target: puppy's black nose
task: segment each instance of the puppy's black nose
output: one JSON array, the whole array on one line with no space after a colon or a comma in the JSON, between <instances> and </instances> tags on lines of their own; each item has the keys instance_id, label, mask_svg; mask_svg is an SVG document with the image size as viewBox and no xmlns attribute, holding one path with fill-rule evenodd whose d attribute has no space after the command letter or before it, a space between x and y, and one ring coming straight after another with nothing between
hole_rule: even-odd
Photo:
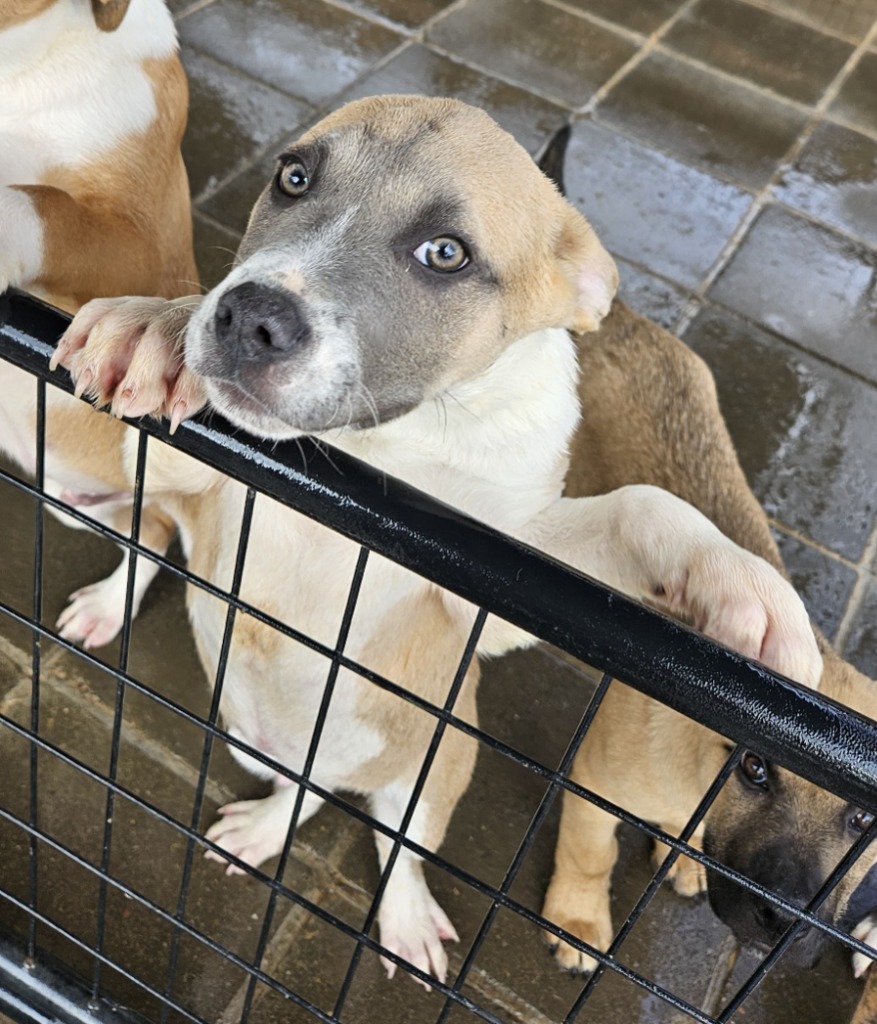
<instances>
[{"instance_id":1,"label":"puppy's black nose","mask_svg":"<svg viewBox=\"0 0 877 1024\"><path fill-rule=\"evenodd\" d=\"M236 358L251 361L269 361L287 356L310 340L311 330L293 293L254 282L244 282L225 292L218 301L214 317L215 338L225 347L227 356L234 353Z\"/></svg>"}]
</instances>

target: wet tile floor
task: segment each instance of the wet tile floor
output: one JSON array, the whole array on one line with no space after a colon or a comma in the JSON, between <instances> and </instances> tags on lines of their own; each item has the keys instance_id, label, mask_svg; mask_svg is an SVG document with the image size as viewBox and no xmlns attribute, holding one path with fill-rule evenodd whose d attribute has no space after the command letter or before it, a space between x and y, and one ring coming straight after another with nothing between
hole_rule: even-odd
<instances>
[{"instance_id":1,"label":"wet tile floor","mask_svg":"<svg viewBox=\"0 0 877 1024\"><path fill-rule=\"evenodd\" d=\"M856 666L877 677L877 0L338 0L172 0L191 86L191 114L184 149L193 188L199 263L207 285L221 278L276 152L314 118L350 98L384 91L456 96L487 109L535 155L559 126L572 123L567 188L619 261L626 301L678 333L709 361L747 475L772 519L784 554L816 620ZM161 1002L123 976L128 970L206 1020L237 1021L245 1006L258 1024L315 1020L261 981L250 992L244 971L198 940L199 931L245 960L253 957L267 904L266 888L253 879L229 879L195 857L186 905L178 901L187 845L178 833L128 800L119 800L109 871L167 912L164 916L111 889L107 930L98 935L95 875L44 844L40 852L41 906L68 934L39 929L46 948L90 978L94 963L81 947L99 942L123 970L103 969L102 981L120 1002L162 1021ZM711 1012L722 1006L754 958L742 956L703 902L689 904L661 892L622 950L627 963ZM485 728L552 764L592 688L589 675L542 649L489 666L480 701ZM502 911L465 985L466 994L505 1021L538 1024L566 1020L581 983L557 972L530 925ZM473 784L456 815L443 853L482 877L498 883L543 792L538 779L483 751ZM183 820L189 812L202 746L199 730L134 691L126 696L117 779L131 791ZM377 877L366 830L337 810L323 810L304 830L284 877L298 892L355 927L361 926ZM106 768L115 684L108 672L45 644L41 723L48 740L99 772ZM131 674L203 715L209 699L187 629L179 584L161 576L134 625ZM262 963L264 971L329 1012L352 953L352 940L300 907L278 901ZM846 956L834 949L809 973L779 967L733 1021L756 1024L846 1024L858 994ZM42 825L81 859L101 862L103 789L59 758L41 754ZM443 1001L401 978L387 983L375 958L366 952L350 990L342 1020L418 1024L440 1019ZM94 537L72 534L52 521L46 525L46 619L56 616L70 590L115 565L116 554ZM26 610L31 600L33 507L7 486L2 494L11 538L0 585L2 599ZM683 1021L667 1004L616 977L606 977L579 1020L607 1024ZM0 626L0 710L13 721L28 721L29 634L7 621ZM551 865L555 815L543 829L515 885L515 898L537 910ZM27 816L26 744L8 729L0 739L6 809ZM437 871L433 888L460 928L464 952L487 906ZM649 878L644 841L625 834L614 899L617 910L629 905ZM224 799L259 792L219 747L212 754L205 818ZM24 898L28 882L22 832L0 826L5 889ZM178 911L191 931L174 946L170 919ZM22 928L19 912L5 908L5 925ZM166 963L173 948L178 967L169 982ZM458 1009L442 1020L475 1020Z\"/></svg>"}]
</instances>

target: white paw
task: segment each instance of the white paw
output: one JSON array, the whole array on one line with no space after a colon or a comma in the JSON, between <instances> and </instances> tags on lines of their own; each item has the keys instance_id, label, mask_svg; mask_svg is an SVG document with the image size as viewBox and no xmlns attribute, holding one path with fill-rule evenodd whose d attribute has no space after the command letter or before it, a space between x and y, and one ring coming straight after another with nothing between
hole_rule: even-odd
<instances>
[{"instance_id":1,"label":"white paw","mask_svg":"<svg viewBox=\"0 0 877 1024\"><path fill-rule=\"evenodd\" d=\"M379 913L380 939L381 945L427 974L431 974L441 982L446 981L448 960L443 943L447 941L459 942L456 931L446 914L432 896L421 878L421 886L409 890L407 899L403 902L393 890L392 879L384 895ZM397 965L384 957L380 958L389 978L393 978ZM431 989L427 983L416 979L426 990Z\"/></svg>"},{"instance_id":2,"label":"white paw","mask_svg":"<svg viewBox=\"0 0 877 1024\"><path fill-rule=\"evenodd\" d=\"M58 343L50 363L51 370L60 365L70 370L75 382L75 394L87 396L101 406L109 404L115 416L168 415L172 432L183 419L193 414L205 403L203 384L183 365L183 340L188 322L200 299L194 296L170 301L158 298L138 297L93 300L81 308Z\"/></svg>"},{"instance_id":3,"label":"white paw","mask_svg":"<svg viewBox=\"0 0 877 1024\"><path fill-rule=\"evenodd\" d=\"M277 792L263 799L235 802L219 809L219 819L205 832L206 838L249 865L256 867L282 851L290 821L291 804L285 794L292 789ZM222 863L228 863L221 855L212 850L207 850L204 857ZM243 869L234 864L228 864L226 875L244 874Z\"/></svg>"},{"instance_id":4,"label":"white paw","mask_svg":"<svg viewBox=\"0 0 877 1024\"><path fill-rule=\"evenodd\" d=\"M865 917L856 927L852 933L854 937L875 948L875 959L877 959L877 915L873 914ZM873 962L872 958L856 951L853 955L853 970L856 978L861 977Z\"/></svg>"},{"instance_id":5,"label":"white paw","mask_svg":"<svg viewBox=\"0 0 877 1024\"><path fill-rule=\"evenodd\" d=\"M80 589L70 595L69 603L57 620L56 627L64 639L81 644L85 649L98 648L110 643L121 630L124 619L124 592L120 595L110 577L99 582Z\"/></svg>"}]
</instances>

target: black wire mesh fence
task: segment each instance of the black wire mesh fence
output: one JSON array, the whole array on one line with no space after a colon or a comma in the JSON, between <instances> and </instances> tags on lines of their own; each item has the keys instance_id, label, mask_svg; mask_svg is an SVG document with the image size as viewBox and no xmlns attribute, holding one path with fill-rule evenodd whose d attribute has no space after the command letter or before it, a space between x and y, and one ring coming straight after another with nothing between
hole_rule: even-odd
<instances>
[{"instance_id":1,"label":"black wire mesh fence","mask_svg":"<svg viewBox=\"0 0 877 1024\"><path fill-rule=\"evenodd\" d=\"M562 993L544 1005L540 1021L601 1020L593 1009L610 984L622 982L645 993L678 1019L715 1024L731 1021L802 931L817 928L851 951L867 949L842 926L819 917L819 908L877 835L877 825L869 823L809 901L798 906L689 844L746 749L754 750L861 808L877 812L877 724L788 682L355 460L310 442L276 445L253 441L215 419L185 423L171 441L163 424L148 421L140 426L133 522L129 534L102 525L44 488L46 388L71 384L46 366L64 319L28 297L9 292L0 311L0 357L32 374L38 391L35 480L0 467L3 494L30 511L27 552L9 542L0 606L5 660L14 670L0 714L3 772L18 781L0 802L4 872L0 882L0 922L8 936L0 951L1 1006L18 1019L101 1019L110 1013L161 1020L401 1020L385 1002L405 984L409 1021L520 1021L533 1012L501 986L499 934L532 950L535 992L555 987ZM616 678L730 739L732 751L678 836L569 780L569 768ZM652 901L682 853L758 896L790 923L756 968L713 1007L628 961L624 944L633 930L647 926ZM598 951L542 917L524 877L544 891L550 869L550 821L564 790L592 803L671 851L620 921L608 951ZM430 703L350 655L345 648L357 608L368 599L368 565L375 556L389 558L481 608L442 702ZM430 738L398 828L376 819L358 798L326 791L311 774L341 671L416 708L432 722ZM250 605L239 596L256 503L267 496L355 541L361 548L334 643L304 634L278 614ZM323 657L326 669L307 757L297 771L248 746L223 726L219 710L236 621L244 615ZM167 442L238 480L246 489L232 580L226 589L197 578L177 555L157 556L139 537L148 447ZM525 736L539 725L540 707L528 705L526 683L519 684L524 730L475 725L456 705L487 615L499 615L597 670L597 679L578 695L558 695L566 727L548 756ZM130 551L123 627L115 647L91 653L64 639L46 614L46 594L70 568L53 552L47 508ZM201 856L216 845L203 836L214 805L233 795L226 747L236 748L299 787L282 854L258 870L224 853L248 878L227 879ZM401 850L420 856L456 906L470 908L463 942L454 948L447 981L437 981L381 945L375 922L382 897ZM452 835L439 850L424 848L407 833L443 737L450 730L469 736L494 774L484 816L520 783L529 795L517 817L500 808L504 834ZM182 582L208 593L227 609L213 687L205 686L193 655L176 655L176 635L186 635L179 593ZM133 610L136 566L141 559L157 563L173 592L170 614L142 643ZM599 962L591 976L572 983L553 968L541 948L540 928L574 945ZM366 826L387 838L383 869L357 862ZM299 824L308 793L328 805L302 833ZM276 950L308 947L324 949L317 961L278 956ZM378 955L398 968L393 983L379 978ZM433 988L431 997L398 976L407 973ZM166 793L157 780L165 772L176 780ZM211 995L230 991L217 1012Z\"/></svg>"}]
</instances>

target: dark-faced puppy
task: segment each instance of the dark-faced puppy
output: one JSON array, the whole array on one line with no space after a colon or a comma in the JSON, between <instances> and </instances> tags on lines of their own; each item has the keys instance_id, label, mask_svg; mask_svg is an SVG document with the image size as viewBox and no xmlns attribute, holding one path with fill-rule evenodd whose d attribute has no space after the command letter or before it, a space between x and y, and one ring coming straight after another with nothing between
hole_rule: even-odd
<instances>
[{"instance_id":1,"label":"dark-faced puppy","mask_svg":"<svg viewBox=\"0 0 877 1024\"><path fill-rule=\"evenodd\" d=\"M671 335L617 303L598 331L579 339L583 420L575 440L566 494L595 495L638 482L662 486L695 505L736 542L783 568L764 514L747 485L718 407L714 382L704 362ZM812 897L870 819L870 815L750 751L728 782L694 837L712 856L801 907ZM678 835L732 748L724 739L627 687L617 686L605 701L572 769L574 780ZM544 915L599 949L606 949L614 935L609 910L609 883L617 852L614 819L576 797L566 796L553 878L546 897ZM712 872L708 880L711 905L745 946L769 947L789 924L786 914ZM819 691L870 717L877 718L877 686L836 655L820 637L825 664ZM821 916L845 924L847 903L877 854L869 851L822 906ZM678 893L692 895L708 886L703 869L682 857L674 867L671 878ZM823 933L807 928L787 955L803 964L814 963L825 942ZM571 970L591 971L595 962L564 943L557 950L558 963Z\"/></svg>"}]
</instances>

